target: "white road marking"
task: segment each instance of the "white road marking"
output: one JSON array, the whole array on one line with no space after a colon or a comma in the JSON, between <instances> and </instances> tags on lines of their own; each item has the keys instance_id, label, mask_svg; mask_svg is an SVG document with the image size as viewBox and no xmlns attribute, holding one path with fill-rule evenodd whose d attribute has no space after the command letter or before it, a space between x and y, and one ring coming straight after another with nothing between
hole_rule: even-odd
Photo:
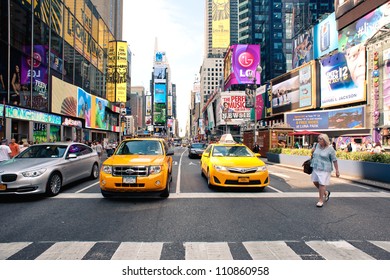
<instances>
[{"instance_id":1,"label":"white road marking","mask_svg":"<svg viewBox=\"0 0 390 280\"><path fill-rule=\"evenodd\" d=\"M206 198L256 198L260 199L269 198L318 198L318 192L288 192L266 193L258 193L252 192L240 193L232 192L228 193L222 192L200 193L171 193L168 199L176 199L199 198L203 199ZM332 192L332 199L337 198L390 198L390 193L380 192ZM50 199L104 199L100 193L60 193L60 194ZM150 196L144 196L150 198Z\"/></svg>"},{"instance_id":2,"label":"white road marking","mask_svg":"<svg viewBox=\"0 0 390 280\"><path fill-rule=\"evenodd\" d=\"M265 187L268 188L269 188L279 193L281 193L283 192L279 190L269 185L269 186Z\"/></svg>"},{"instance_id":3,"label":"white road marking","mask_svg":"<svg viewBox=\"0 0 390 280\"><path fill-rule=\"evenodd\" d=\"M233 260L228 243L224 242L216 242L212 243L206 242L184 242L185 252L185 259L188 260Z\"/></svg>"},{"instance_id":4,"label":"white road marking","mask_svg":"<svg viewBox=\"0 0 390 280\"><path fill-rule=\"evenodd\" d=\"M288 178L292 178L291 177L285 174L275 172L269 171L270 174L280 177Z\"/></svg>"},{"instance_id":5,"label":"white road marking","mask_svg":"<svg viewBox=\"0 0 390 280\"><path fill-rule=\"evenodd\" d=\"M370 241L370 242L388 252L390 252L390 241Z\"/></svg>"},{"instance_id":6,"label":"white road marking","mask_svg":"<svg viewBox=\"0 0 390 280\"><path fill-rule=\"evenodd\" d=\"M163 246L163 242L138 243L140 242L122 242L114 254L111 259L114 260L159 260L162 250Z\"/></svg>"},{"instance_id":7,"label":"white road marking","mask_svg":"<svg viewBox=\"0 0 390 280\"><path fill-rule=\"evenodd\" d=\"M80 193L96 185L99 185L99 181L97 182L96 182L84 188L77 191L76 192L76 193Z\"/></svg>"},{"instance_id":8,"label":"white road marking","mask_svg":"<svg viewBox=\"0 0 390 280\"><path fill-rule=\"evenodd\" d=\"M90 250L94 246L96 242L57 242L35 259L40 260L81 260Z\"/></svg>"},{"instance_id":9,"label":"white road marking","mask_svg":"<svg viewBox=\"0 0 390 280\"><path fill-rule=\"evenodd\" d=\"M187 150L184 150L181 155L180 157L178 169L177 181L176 188L176 194L179 194L180 193L180 189L181 175L181 168L182 164L181 164L183 156L186 151Z\"/></svg>"},{"instance_id":10,"label":"white road marking","mask_svg":"<svg viewBox=\"0 0 390 280\"><path fill-rule=\"evenodd\" d=\"M301 257L294 252L285 242L281 241L262 241L260 242L243 242L243 244L253 260L301 260Z\"/></svg>"},{"instance_id":11,"label":"white road marking","mask_svg":"<svg viewBox=\"0 0 390 280\"><path fill-rule=\"evenodd\" d=\"M307 244L309 246L327 260L373 260L373 258L367 254L345 241L308 241Z\"/></svg>"},{"instance_id":12,"label":"white road marking","mask_svg":"<svg viewBox=\"0 0 390 280\"><path fill-rule=\"evenodd\" d=\"M0 260L4 260L8 258L24 248L31 244L31 242L13 242L11 243L1 243L0 246Z\"/></svg>"}]
</instances>

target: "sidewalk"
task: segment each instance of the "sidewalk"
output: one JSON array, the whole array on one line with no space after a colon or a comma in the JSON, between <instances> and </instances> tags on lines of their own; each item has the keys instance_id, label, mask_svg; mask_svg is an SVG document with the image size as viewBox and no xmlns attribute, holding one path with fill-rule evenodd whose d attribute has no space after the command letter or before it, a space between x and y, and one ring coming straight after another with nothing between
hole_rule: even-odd
<instances>
[{"instance_id":1,"label":"sidewalk","mask_svg":"<svg viewBox=\"0 0 390 280\"><path fill-rule=\"evenodd\" d=\"M350 181L350 182L363 184L369 186L375 187L386 190L390 190L390 184L382 182L364 179L362 179L357 177L343 176L342 173L339 178ZM260 158L268 165L276 165L280 167L302 171L304 169L294 166L288 165L271 162L268 161L267 158ZM333 175L332 173L332 177L336 177Z\"/></svg>"}]
</instances>

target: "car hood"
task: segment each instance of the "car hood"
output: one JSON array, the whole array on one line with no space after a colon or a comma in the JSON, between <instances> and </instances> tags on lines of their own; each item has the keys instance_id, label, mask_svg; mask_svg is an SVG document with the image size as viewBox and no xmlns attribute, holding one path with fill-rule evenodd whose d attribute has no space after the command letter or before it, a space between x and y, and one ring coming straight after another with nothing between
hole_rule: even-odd
<instances>
[{"instance_id":1,"label":"car hood","mask_svg":"<svg viewBox=\"0 0 390 280\"><path fill-rule=\"evenodd\" d=\"M228 167L249 167L262 166L266 164L263 161L256 157L213 157L211 161L212 161L213 164Z\"/></svg>"},{"instance_id":2,"label":"car hood","mask_svg":"<svg viewBox=\"0 0 390 280\"><path fill-rule=\"evenodd\" d=\"M44 159L40 158L24 158L22 159L16 158L0 163L0 175L1 173L10 172L16 172L28 170L34 170L42 168L51 167L61 160L61 159L57 158L53 159L47 158Z\"/></svg>"},{"instance_id":3,"label":"car hood","mask_svg":"<svg viewBox=\"0 0 390 280\"><path fill-rule=\"evenodd\" d=\"M132 156L126 155L113 155L104 162L103 164L108 165L138 165L142 166L142 165L146 166L155 165L162 165L164 161L164 156L162 155L130 155Z\"/></svg>"}]
</instances>

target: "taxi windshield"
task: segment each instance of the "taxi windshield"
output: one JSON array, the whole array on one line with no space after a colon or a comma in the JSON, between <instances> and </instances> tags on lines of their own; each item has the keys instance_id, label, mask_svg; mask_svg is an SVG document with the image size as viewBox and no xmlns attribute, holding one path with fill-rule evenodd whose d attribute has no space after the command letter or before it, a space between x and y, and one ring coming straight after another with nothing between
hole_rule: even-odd
<instances>
[{"instance_id":1,"label":"taxi windshield","mask_svg":"<svg viewBox=\"0 0 390 280\"><path fill-rule=\"evenodd\" d=\"M212 155L216 157L250 157L254 155L249 151L249 149L244 146L215 146L213 150L213 151Z\"/></svg>"}]
</instances>

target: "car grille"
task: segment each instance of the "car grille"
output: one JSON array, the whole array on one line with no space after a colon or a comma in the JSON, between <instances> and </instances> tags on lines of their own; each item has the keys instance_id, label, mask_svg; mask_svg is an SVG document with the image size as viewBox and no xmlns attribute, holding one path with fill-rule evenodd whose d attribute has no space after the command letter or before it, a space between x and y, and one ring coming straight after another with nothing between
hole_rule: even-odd
<instances>
[{"instance_id":1,"label":"car grille","mask_svg":"<svg viewBox=\"0 0 390 280\"><path fill-rule=\"evenodd\" d=\"M226 179L225 184L230 185L260 185L261 183L261 181L259 180L252 180L248 182L238 182L238 180L227 180Z\"/></svg>"},{"instance_id":2,"label":"car grille","mask_svg":"<svg viewBox=\"0 0 390 280\"><path fill-rule=\"evenodd\" d=\"M251 167L253 168L242 168L232 167L228 167L227 170L232 173L247 174L251 173L255 173L257 171L257 167L255 168Z\"/></svg>"},{"instance_id":3,"label":"car grille","mask_svg":"<svg viewBox=\"0 0 390 280\"><path fill-rule=\"evenodd\" d=\"M15 174L5 174L1 176L1 177L2 182L12 182L16 181L17 177L17 175Z\"/></svg>"},{"instance_id":4,"label":"car grille","mask_svg":"<svg viewBox=\"0 0 390 280\"><path fill-rule=\"evenodd\" d=\"M115 176L130 176L128 175L137 176L148 176L148 167L146 166L114 166L112 175Z\"/></svg>"},{"instance_id":5,"label":"car grille","mask_svg":"<svg viewBox=\"0 0 390 280\"><path fill-rule=\"evenodd\" d=\"M141 183L130 184L124 183L115 183L115 187L124 187L141 188L145 187L145 184Z\"/></svg>"}]
</instances>

